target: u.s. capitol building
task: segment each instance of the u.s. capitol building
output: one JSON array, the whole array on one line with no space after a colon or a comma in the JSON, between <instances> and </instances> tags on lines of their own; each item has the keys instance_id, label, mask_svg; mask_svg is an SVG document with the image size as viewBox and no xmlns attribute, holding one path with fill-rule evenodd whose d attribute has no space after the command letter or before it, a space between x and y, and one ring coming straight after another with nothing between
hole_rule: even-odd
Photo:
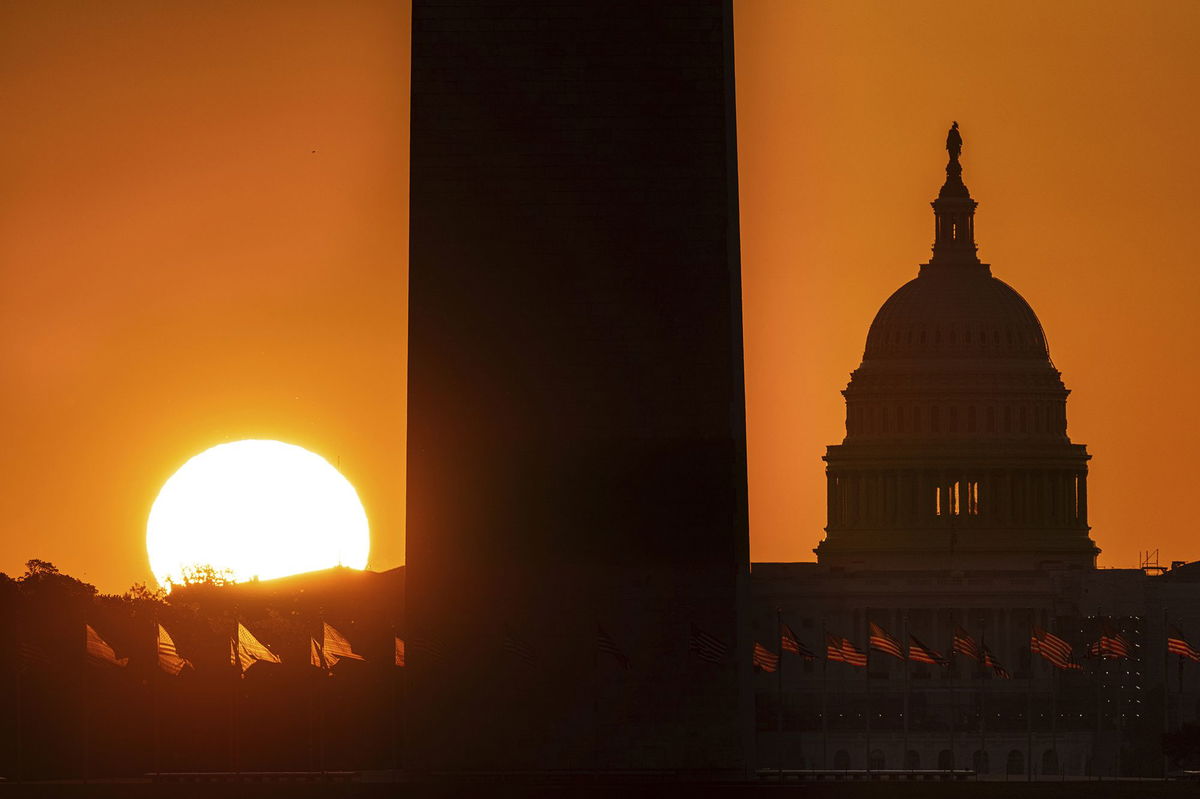
<instances>
[{"instance_id":1,"label":"u.s. capitol building","mask_svg":"<svg viewBox=\"0 0 1200 799\"><path fill-rule=\"evenodd\" d=\"M963 181L957 124L948 135L946 180L934 202L935 236L931 259L879 309L867 335L864 356L846 388L846 436L827 450L827 525L814 562L753 564L754 637L779 653L778 630L794 631L802 656L783 651L782 672L761 672L756 679L759 768L824 770L970 769L990 778L1163 774L1162 733L1196 719L1198 665L1166 652L1167 631L1200 639L1200 567L1100 569L1088 522L1088 452L1068 437L1067 390L1052 360L1039 319L1026 301L979 260L974 233L975 202ZM842 645L870 656L866 667L842 661ZM1041 635L1043 650L1068 644L1071 652L1031 652L1031 638Z\"/></svg>"}]
</instances>

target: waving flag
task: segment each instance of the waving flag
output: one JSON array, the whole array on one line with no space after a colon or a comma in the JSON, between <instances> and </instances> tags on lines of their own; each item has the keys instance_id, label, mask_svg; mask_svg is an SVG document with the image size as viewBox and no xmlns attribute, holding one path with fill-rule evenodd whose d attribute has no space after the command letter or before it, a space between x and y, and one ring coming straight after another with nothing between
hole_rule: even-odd
<instances>
[{"instance_id":1,"label":"waving flag","mask_svg":"<svg viewBox=\"0 0 1200 799\"><path fill-rule=\"evenodd\" d=\"M537 661L537 656L532 646L509 629L506 625L502 642L503 651L521 660L527 665L535 665Z\"/></svg>"},{"instance_id":2,"label":"waving flag","mask_svg":"<svg viewBox=\"0 0 1200 799\"><path fill-rule=\"evenodd\" d=\"M238 622L236 638L231 639L231 664L238 667L242 674L251 666L260 661L279 664L281 660L264 645L255 638L246 627Z\"/></svg>"},{"instance_id":3,"label":"waving flag","mask_svg":"<svg viewBox=\"0 0 1200 799\"><path fill-rule=\"evenodd\" d=\"M1116 631L1109 619L1103 619L1101 623L1101 631L1100 638L1089 647L1089 655L1110 659L1127 658L1131 656L1133 647L1125 636Z\"/></svg>"},{"instance_id":4,"label":"waving flag","mask_svg":"<svg viewBox=\"0 0 1200 799\"><path fill-rule=\"evenodd\" d=\"M849 639L836 637L826 632L826 656L828 661L842 662L855 667L865 667L867 663L867 654L858 649Z\"/></svg>"},{"instance_id":5,"label":"waving flag","mask_svg":"<svg viewBox=\"0 0 1200 799\"><path fill-rule=\"evenodd\" d=\"M158 633L157 640L157 658L159 667L165 672L173 676L179 675L185 667L192 667L191 662L180 655L173 640L162 625L158 623L157 628Z\"/></svg>"},{"instance_id":6,"label":"waving flag","mask_svg":"<svg viewBox=\"0 0 1200 799\"><path fill-rule=\"evenodd\" d=\"M935 650L925 645L921 642L915 636L910 634L908 659L912 661L935 665L948 665L948 660Z\"/></svg>"},{"instance_id":7,"label":"waving flag","mask_svg":"<svg viewBox=\"0 0 1200 799\"><path fill-rule=\"evenodd\" d=\"M728 655L728 647L722 641L692 625L689 646L690 651L695 654L701 659L711 663L722 663Z\"/></svg>"},{"instance_id":8,"label":"waving flag","mask_svg":"<svg viewBox=\"0 0 1200 799\"><path fill-rule=\"evenodd\" d=\"M440 641L433 638L413 637L409 643L418 665L425 662L439 664L446 659L445 651Z\"/></svg>"},{"instance_id":9,"label":"waving flag","mask_svg":"<svg viewBox=\"0 0 1200 799\"><path fill-rule=\"evenodd\" d=\"M985 645L982 650L981 661L984 667L992 669L994 677L1001 679L1012 679L1011 674L995 660L992 654Z\"/></svg>"},{"instance_id":10,"label":"waving flag","mask_svg":"<svg viewBox=\"0 0 1200 799\"><path fill-rule=\"evenodd\" d=\"M86 651L89 662L96 664L120 667L127 666L129 658L117 658L112 647L102 639L90 625L85 625L86 637Z\"/></svg>"},{"instance_id":11,"label":"waving flag","mask_svg":"<svg viewBox=\"0 0 1200 799\"><path fill-rule=\"evenodd\" d=\"M318 669L327 669L321 650L321 646L315 638L310 637L310 665Z\"/></svg>"},{"instance_id":12,"label":"waving flag","mask_svg":"<svg viewBox=\"0 0 1200 799\"><path fill-rule=\"evenodd\" d=\"M328 669L331 668L341 660L351 660L364 661L363 657L353 651L350 642L339 632L329 624L323 622L323 642L321 650Z\"/></svg>"},{"instance_id":13,"label":"waving flag","mask_svg":"<svg viewBox=\"0 0 1200 799\"><path fill-rule=\"evenodd\" d=\"M777 671L780 660L780 655L772 652L758 642L755 642L753 651L752 662L755 668L769 673Z\"/></svg>"},{"instance_id":14,"label":"waving flag","mask_svg":"<svg viewBox=\"0 0 1200 799\"><path fill-rule=\"evenodd\" d=\"M1168 653L1175 654L1188 659L1194 662L1200 662L1200 651L1197 650L1187 641L1182 632L1178 627L1172 626L1169 629L1167 639L1167 649Z\"/></svg>"},{"instance_id":15,"label":"waving flag","mask_svg":"<svg viewBox=\"0 0 1200 799\"><path fill-rule=\"evenodd\" d=\"M807 660L813 660L818 656L801 643L790 626L785 623L781 625L780 636L780 646L781 652L789 652L797 655Z\"/></svg>"},{"instance_id":16,"label":"waving flag","mask_svg":"<svg viewBox=\"0 0 1200 799\"><path fill-rule=\"evenodd\" d=\"M870 648L883 652L901 660L905 660L900 643L887 632L879 625L874 622L870 622L870 636L869 640Z\"/></svg>"},{"instance_id":17,"label":"waving flag","mask_svg":"<svg viewBox=\"0 0 1200 799\"><path fill-rule=\"evenodd\" d=\"M980 661L980 650L978 645L967 631L960 627L956 627L954 633L952 652L956 654L960 654L970 658L976 661Z\"/></svg>"},{"instance_id":18,"label":"waving flag","mask_svg":"<svg viewBox=\"0 0 1200 799\"><path fill-rule=\"evenodd\" d=\"M1069 643L1039 627L1035 627L1031 635L1030 647L1032 652L1038 654L1058 668L1064 670L1082 670L1081 666L1073 660L1071 647Z\"/></svg>"},{"instance_id":19,"label":"waving flag","mask_svg":"<svg viewBox=\"0 0 1200 799\"><path fill-rule=\"evenodd\" d=\"M597 625L597 647L598 651L611 657L625 670L630 669L630 662L627 656L621 651L616 642L604 629L601 625Z\"/></svg>"}]
</instances>

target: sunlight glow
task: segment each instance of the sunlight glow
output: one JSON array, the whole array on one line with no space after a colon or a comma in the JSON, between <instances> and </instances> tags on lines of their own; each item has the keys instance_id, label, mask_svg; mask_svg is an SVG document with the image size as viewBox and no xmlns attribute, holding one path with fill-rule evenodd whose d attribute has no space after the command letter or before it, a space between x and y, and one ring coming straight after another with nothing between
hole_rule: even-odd
<instances>
[{"instance_id":1,"label":"sunlight glow","mask_svg":"<svg viewBox=\"0 0 1200 799\"><path fill-rule=\"evenodd\" d=\"M188 460L163 486L152 507L147 524L147 548L152 572L160 585L181 584L184 573L197 567L209 567L238 581L273 578L342 565L360 570L366 566L370 543L367 516L353 486L324 458L300 447L273 440L243 440L213 447Z\"/></svg>"}]
</instances>

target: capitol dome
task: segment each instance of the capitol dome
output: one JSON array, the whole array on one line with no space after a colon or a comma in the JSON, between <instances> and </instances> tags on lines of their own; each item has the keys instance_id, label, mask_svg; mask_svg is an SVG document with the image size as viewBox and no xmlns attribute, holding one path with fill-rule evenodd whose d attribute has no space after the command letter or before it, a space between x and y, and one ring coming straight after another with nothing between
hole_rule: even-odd
<instances>
[{"instance_id":1,"label":"capitol dome","mask_svg":"<svg viewBox=\"0 0 1200 799\"><path fill-rule=\"evenodd\" d=\"M1004 282L992 276L986 265L964 265L938 268L923 267L920 276L903 285L881 307L868 331L864 360L920 358L1001 358L1046 360L1049 356L1044 332L1033 310L1020 294Z\"/></svg>"}]
</instances>

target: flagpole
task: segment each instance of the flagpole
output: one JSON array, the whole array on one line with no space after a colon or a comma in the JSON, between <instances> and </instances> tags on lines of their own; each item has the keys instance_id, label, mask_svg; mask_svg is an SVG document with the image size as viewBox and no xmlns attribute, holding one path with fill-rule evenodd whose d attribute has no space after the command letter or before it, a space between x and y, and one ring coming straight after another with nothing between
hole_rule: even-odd
<instances>
[{"instance_id":1,"label":"flagpole","mask_svg":"<svg viewBox=\"0 0 1200 799\"><path fill-rule=\"evenodd\" d=\"M1031 655L1031 661L1029 675L1027 682L1027 760L1026 764L1027 770L1027 782L1031 782L1033 777L1033 721L1032 717L1033 709L1033 692L1034 676L1036 672L1036 665Z\"/></svg>"},{"instance_id":2,"label":"flagpole","mask_svg":"<svg viewBox=\"0 0 1200 799\"><path fill-rule=\"evenodd\" d=\"M1102 779L1100 764L1100 751L1102 731L1102 705L1103 701L1100 670L1100 661L1098 657L1093 664L1092 672L1094 680L1096 700L1096 733L1093 746L1093 761L1097 779Z\"/></svg>"},{"instance_id":3,"label":"flagpole","mask_svg":"<svg viewBox=\"0 0 1200 799\"><path fill-rule=\"evenodd\" d=\"M83 758L83 771L82 776L84 785L89 783L90 761L90 724L92 712L91 705L91 691L84 691L84 716L82 750ZM89 666L87 650L87 633L85 624L85 645L83 659L83 667L85 674Z\"/></svg>"},{"instance_id":4,"label":"flagpole","mask_svg":"<svg viewBox=\"0 0 1200 799\"><path fill-rule=\"evenodd\" d=\"M1060 669L1056 668L1052 672L1052 706L1051 729L1051 749L1054 754L1054 761L1056 768L1062 771L1061 761L1057 749L1057 703L1061 679Z\"/></svg>"},{"instance_id":5,"label":"flagpole","mask_svg":"<svg viewBox=\"0 0 1200 799\"><path fill-rule=\"evenodd\" d=\"M949 688L950 704L949 736L951 759L951 768L952 776L957 764L955 730L957 718L957 710L955 688L955 684L957 680L957 661L955 649L952 643L949 656L951 660L948 666L950 682Z\"/></svg>"},{"instance_id":6,"label":"flagpole","mask_svg":"<svg viewBox=\"0 0 1200 799\"><path fill-rule=\"evenodd\" d=\"M158 627L157 613L153 615L154 651L154 658L152 662L150 679L151 683L153 726L153 763L155 776L161 772L160 762L160 726L159 687L158 672L160 671L159 656Z\"/></svg>"},{"instance_id":7,"label":"flagpole","mask_svg":"<svg viewBox=\"0 0 1200 799\"><path fill-rule=\"evenodd\" d=\"M1124 681L1124 674L1118 673L1115 690L1115 707L1116 769L1115 779L1120 779L1123 771L1123 717L1122 708ZM1117 658L1126 661L1126 665L1120 668L1127 668L1128 658Z\"/></svg>"},{"instance_id":8,"label":"flagpole","mask_svg":"<svg viewBox=\"0 0 1200 799\"><path fill-rule=\"evenodd\" d=\"M593 656L592 669L592 680L593 698L591 718L592 734L591 738L592 754L592 770L598 776L600 769L600 723L599 719L600 709L599 638L601 627L598 620L596 626L596 633L592 641L592 652Z\"/></svg>"},{"instance_id":9,"label":"flagpole","mask_svg":"<svg viewBox=\"0 0 1200 799\"><path fill-rule=\"evenodd\" d=\"M240 695L244 674L241 667L240 654L240 622L235 608L233 636L233 667L236 671L231 699L231 724L230 735L231 755L234 767L234 771L240 778L241 768L239 723L240 701Z\"/></svg>"},{"instance_id":10,"label":"flagpole","mask_svg":"<svg viewBox=\"0 0 1200 799\"><path fill-rule=\"evenodd\" d=\"M827 686L828 656L828 648L827 631L823 622L822 626L823 636L822 641L825 645L826 656L823 660L822 675L821 708L822 738L822 769L827 771L829 767L828 760L828 693Z\"/></svg>"},{"instance_id":11,"label":"flagpole","mask_svg":"<svg viewBox=\"0 0 1200 799\"><path fill-rule=\"evenodd\" d=\"M1163 653L1163 688L1164 692L1163 705L1163 737L1170 733L1169 712L1170 699L1169 684L1169 665L1170 651L1166 649ZM1168 617L1168 607L1163 607L1163 642L1165 643L1170 636ZM1170 768L1169 758L1164 745L1163 750L1163 779L1167 778Z\"/></svg>"},{"instance_id":12,"label":"flagpole","mask_svg":"<svg viewBox=\"0 0 1200 799\"><path fill-rule=\"evenodd\" d=\"M782 621L781 608L777 607L777 642L779 646L779 657L777 669L777 738L777 751L778 773L779 783L783 782L784 749L783 738L783 671L784 651L782 645ZM801 759L803 759L803 747L801 738Z\"/></svg>"},{"instance_id":13,"label":"flagpole","mask_svg":"<svg viewBox=\"0 0 1200 799\"><path fill-rule=\"evenodd\" d=\"M21 657L17 664L17 674L15 682L15 690L16 734L15 738L16 770L16 782L20 785L23 781L23 702L25 658ZM21 639L24 640L23 632Z\"/></svg>"},{"instance_id":14,"label":"flagpole","mask_svg":"<svg viewBox=\"0 0 1200 799\"><path fill-rule=\"evenodd\" d=\"M407 663L401 667L395 666L395 642L398 637L394 626L392 627L393 639L392 699L391 734L392 742L391 760L393 782L398 781L399 762L398 725L397 720L400 709L399 695L401 682L404 678L404 672L407 668ZM396 675L396 671L401 672Z\"/></svg>"},{"instance_id":15,"label":"flagpole","mask_svg":"<svg viewBox=\"0 0 1200 799\"><path fill-rule=\"evenodd\" d=\"M909 746L909 731L910 683L910 668L909 657L911 653L911 643L909 639L907 608L902 613L902 640L905 646L904 675L903 718L903 743L902 768L907 770L909 766L908 760Z\"/></svg>"},{"instance_id":16,"label":"flagpole","mask_svg":"<svg viewBox=\"0 0 1200 799\"><path fill-rule=\"evenodd\" d=\"M866 700L865 727L866 733L865 737L866 745L866 771L869 777L871 772L871 675L869 661L872 648L869 644L866 649L865 659L866 663L865 670L866 689L865 696Z\"/></svg>"},{"instance_id":17,"label":"flagpole","mask_svg":"<svg viewBox=\"0 0 1200 799\"><path fill-rule=\"evenodd\" d=\"M986 741L986 690L983 682L984 676L984 667L980 662L975 670L978 681L977 700L979 711L979 733L981 758L987 758ZM986 626L981 630L980 647L980 657L986 646ZM978 780L979 774L977 770L976 779Z\"/></svg>"},{"instance_id":18,"label":"flagpole","mask_svg":"<svg viewBox=\"0 0 1200 799\"><path fill-rule=\"evenodd\" d=\"M318 686L316 690L317 712L318 767L318 769L323 775L325 771L325 710L326 704L325 689L321 687L327 682L327 676L333 676L325 654L324 621L322 608L321 619L321 648L319 652L321 667L318 671Z\"/></svg>"}]
</instances>

